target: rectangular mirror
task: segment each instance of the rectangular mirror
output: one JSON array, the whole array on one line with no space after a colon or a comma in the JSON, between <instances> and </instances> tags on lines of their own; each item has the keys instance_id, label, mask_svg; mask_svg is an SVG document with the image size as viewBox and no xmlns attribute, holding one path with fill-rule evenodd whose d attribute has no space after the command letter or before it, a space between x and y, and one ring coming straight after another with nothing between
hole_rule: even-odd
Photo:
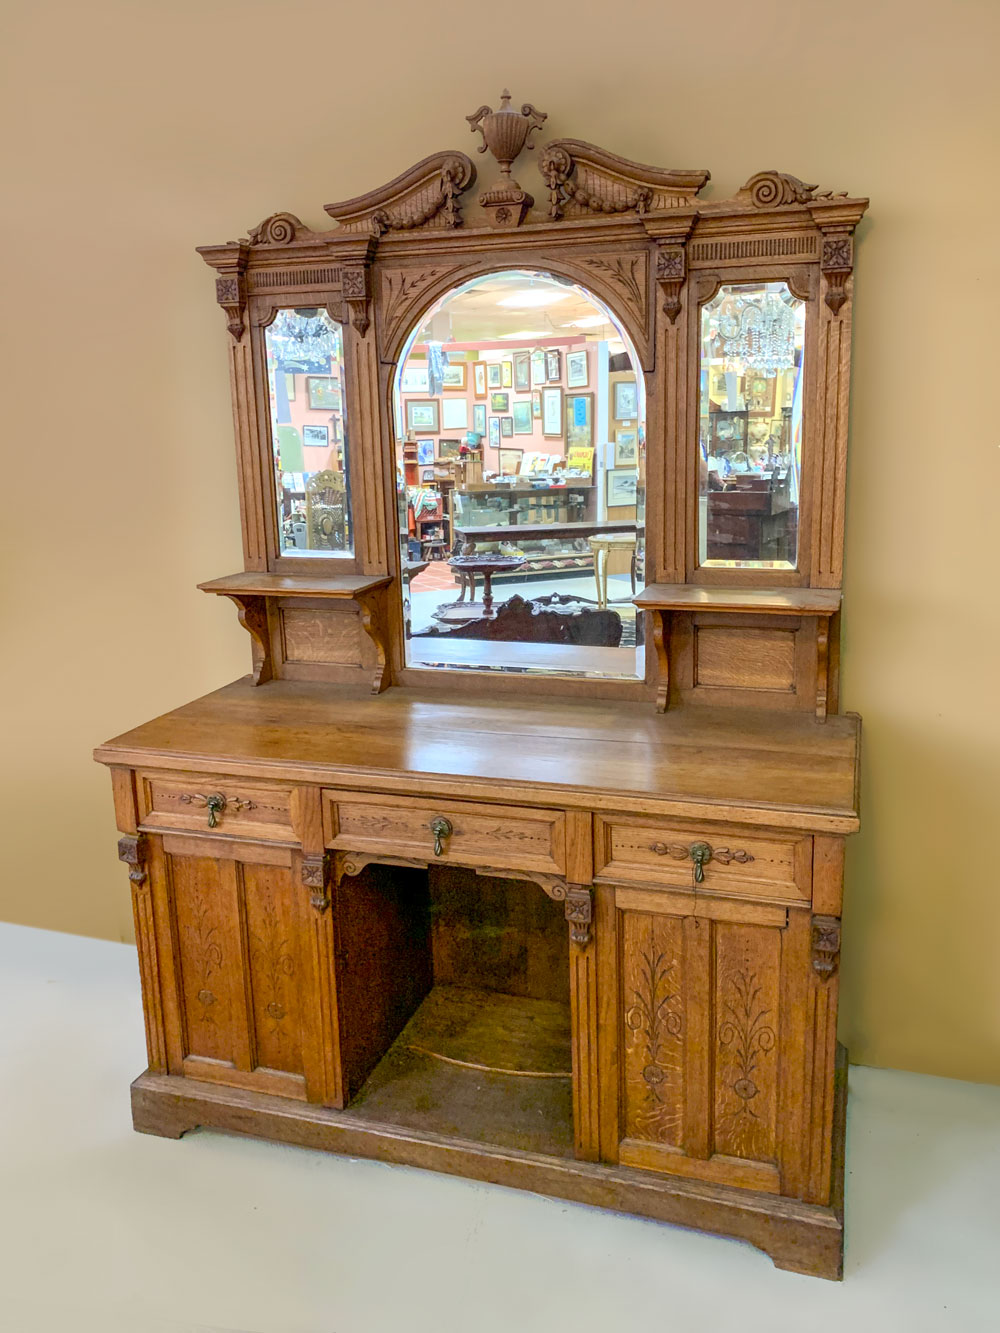
<instances>
[{"instance_id":1,"label":"rectangular mirror","mask_svg":"<svg viewBox=\"0 0 1000 1333\"><path fill-rule=\"evenodd\" d=\"M321 307L280 309L265 330L265 350L278 522L278 551L281 556L350 557L354 554L347 424L343 327Z\"/></svg>"},{"instance_id":2,"label":"rectangular mirror","mask_svg":"<svg viewBox=\"0 0 1000 1333\"><path fill-rule=\"evenodd\" d=\"M796 569L802 455L803 367L806 303L792 294L786 282L723 285L714 298L702 307L699 391L699 564L704 567Z\"/></svg>"}]
</instances>

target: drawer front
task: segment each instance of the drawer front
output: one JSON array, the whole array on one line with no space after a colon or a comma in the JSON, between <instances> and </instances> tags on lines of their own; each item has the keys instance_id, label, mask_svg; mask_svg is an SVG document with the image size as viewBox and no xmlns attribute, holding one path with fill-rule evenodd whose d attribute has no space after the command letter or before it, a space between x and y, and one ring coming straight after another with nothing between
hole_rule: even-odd
<instances>
[{"instance_id":1,"label":"drawer front","mask_svg":"<svg viewBox=\"0 0 1000 1333\"><path fill-rule=\"evenodd\" d=\"M486 868L532 871L560 875L565 873L565 816L563 811L518 807L356 794L324 792L324 811L327 845L340 850L394 856L403 859ZM431 826L437 821L447 821L438 825L438 837Z\"/></svg>"},{"instance_id":2,"label":"drawer front","mask_svg":"<svg viewBox=\"0 0 1000 1333\"><path fill-rule=\"evenodd\" d=\"M203 774L139 773L138 784L141 820L144 828L204 833L216 836L234 835L251 840L294 842L291 813L291 787Z\"/></svg>"},{"instance_id":3,"label":"drawer front","mask_svg":"<svg viewBox=\"0 0 1000 1333\"><path fill-rule=\"evenodd\" d=\"M596 820L595 877L622 883L629 882L698 891L745 895L762 899L803 902L811 897L811 838L807 836L743 830L732 826L695 826L629 817L613 818Z\"/></svg>"}]
</instances>

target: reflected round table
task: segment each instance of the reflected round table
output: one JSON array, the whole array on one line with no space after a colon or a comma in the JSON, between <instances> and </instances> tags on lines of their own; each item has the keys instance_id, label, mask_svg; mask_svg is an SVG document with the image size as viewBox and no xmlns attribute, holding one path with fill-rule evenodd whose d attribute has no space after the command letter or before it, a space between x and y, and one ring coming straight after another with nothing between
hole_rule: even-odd
<instances>
[{"instance_id":1,"label":"reflected round table","mask_svg":"<svg viewBox=\"0 0 1000 1333\"><path fill-rule=\"evenodd\" d=\"M476 574L482 576L484 583L482 610L483 616L488 619L493 616L493 601L491 581L494 574L516 570L525 563L525 557L521 556L473 553L454 557L449 562L450 567L458 572L472 577L474 591L474 581ZM465 609L467 614L472 614L473 602Z\"/></svg>"}]
</instances>

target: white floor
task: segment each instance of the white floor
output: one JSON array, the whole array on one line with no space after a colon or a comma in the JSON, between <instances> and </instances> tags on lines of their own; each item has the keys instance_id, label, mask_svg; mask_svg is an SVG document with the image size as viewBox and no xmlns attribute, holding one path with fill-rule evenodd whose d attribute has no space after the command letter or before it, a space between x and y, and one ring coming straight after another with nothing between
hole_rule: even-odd
<instances>
[{"instance_id":1,"label":"white floor","mask_svg":"<svg viewBox=\"0 0 1000 1333\"><path fill-rule=\"evenodd\" d=\"M893 1072L852 1068L848 1152L846 1281L839 1285L776 1271L767 1257L742 1244L456 1179L204 1132L174 1142L133 1134L129 1123L128 1082L145 1065L135 952L126 946L10 926L0 928L0 1228L0 1329L5 1333L382 1333L545 1333L640 1330L646 1333L802 1333L938 1333L1000 1329L1000 1089Z\"/></svg>"}]
</instances>

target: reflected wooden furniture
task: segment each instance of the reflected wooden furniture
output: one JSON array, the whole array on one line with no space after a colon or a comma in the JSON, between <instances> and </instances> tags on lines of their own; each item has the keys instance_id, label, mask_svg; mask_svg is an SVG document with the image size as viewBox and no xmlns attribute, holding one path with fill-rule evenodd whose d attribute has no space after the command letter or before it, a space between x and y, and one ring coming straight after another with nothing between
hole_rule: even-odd
<instances>
[{"instance_id":1,"label":"reflected wooden furniture","mask_svg":"<svg viewBox=\"0 0 1000 1333\"><path fill-rule=\"evenodd\" d=\"M120 843L132 890L149 1064L132 1087L136 1128L174 1138L201 1126L459 1174L746 1239L787 1269L838 1278L843 1246L844 1058L836 1039L844 844L858 826L859 719L836 712L855 228L868 204L772 171L755 174L731 200L700 200L708 172L649 168L572 138L539 148L547 196L538 209L507 171L482 194L488 222L462 214L476 167L461 151L435 152L372 194L327 206L336 228L317 232L287 212L266 219L244 239L203 248L227 327L238 454L245 571L201 586L235 602L252 642L253 675L122 734L95 753L110 768ZM390 379L411 331L449 290L505 268L546 272L583 286L615 312L633 343L647 391L644 560L651 584L634 599L648 626L641 679L620 668L622 648L517 642L498 671L485 641L419 638L422 665L407 665ZM712 569L698 564L697 400L700 311L724 283L785 282L806 305L800 531L795 569ZM265 331L279 309L323 307L342 327L351 556L282 554L266 404ZM541 113L505 102L470 118L508 167ZM601 539L629 523L540 526ZM475 528L476 541L511 535Z\"/></svg>"},{"instance_id":2,"label":"reflected wooden furniture","mask_svg":"<svg viewBox=\"0 0 1000 1333\"><path fill-rule=\"evenodd\" d=\"M598 608L607 607L607 593L608 561L611 551L624 551L630 555L630 574L633 596L636 590L635 559L637 539L634 533L611 533L598 536L589 536L587 540L594 557L594 569L597 594Z\"/></svg>"}]
</instances>

